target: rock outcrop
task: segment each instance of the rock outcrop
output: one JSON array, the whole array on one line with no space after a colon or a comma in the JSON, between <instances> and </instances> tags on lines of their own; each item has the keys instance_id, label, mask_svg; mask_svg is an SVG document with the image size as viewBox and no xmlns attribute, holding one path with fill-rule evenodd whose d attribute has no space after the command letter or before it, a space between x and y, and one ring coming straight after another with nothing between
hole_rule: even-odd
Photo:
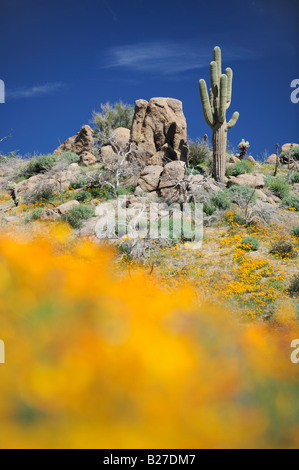
<instances>
[{"instance_id":1,"label":"rock outcrop","mask_svg":"<svg viewBox=\"0 0 299 470\"><path fill-rule=\"evenodd\" d=\"M88 125L84 125L81 129L76 135L69 138L56 149L53 153L58 154L62 153L66 151L71 151L80 155L84 152L90 152L94 145L94 141L93 136L94 132L92 128Z\"/></svg>"},{"instance_id":2,"label":"rock outcrop","mask_svg":"<svg viewBox=\"0 0 299 470\"><path fill-rule=\"evenodd\" d=\"M135 112L131 129L130 140L135 143L138 151L146 163L154 156L163 149L164 144L168 144L163 151L167 150L169 159L187 161L188 156L187 137L187 127L185 118L182 107L182 102L176 99L170 98L153 98L148 102L145 100L137 100L135 104Z\"/></svg>"}]
</instances>

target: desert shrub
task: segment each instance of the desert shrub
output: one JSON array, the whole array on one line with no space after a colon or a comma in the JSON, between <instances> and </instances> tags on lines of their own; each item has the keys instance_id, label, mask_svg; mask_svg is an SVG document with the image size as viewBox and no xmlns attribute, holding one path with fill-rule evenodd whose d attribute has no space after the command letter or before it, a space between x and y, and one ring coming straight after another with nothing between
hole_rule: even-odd
<instances>
[{"instance_id":1,"label":"desert shrub","mask_svg":"<svg viewBox=\"0 0 299 470\"><path fill-rule=\"evenodd\" d=\"M296 225L292 227L291 231L291 235L298 237L299 237L299 225Z\"/></svg>"},{"instance_id":2,"label":"desert shrub","mask_svg":"<svg viewBox=\"0 0 299 470\"><path fill-rule=\"evenodd\" d=\"M85 220L94 216L95 215L94 210L95 209L89 206L79 205L80 206L75 206L70 209L67 213L67 221L72 227L76 229L81 227L82 225L83 220Z\"/></svg>"},{"instance_id":3,"label":"desert shrub","mask_svg":"<svg viewBox=\"0 0 299 470\"><path fill-rule=\"evenodd\" d=\"M116 188L116 194L120 196L130 194L134 192L135 188L135 186L133 185L131 185L127 187L120 186Z\"/></svg>"},{"instance_id":4,"label":"desert shrub","mask_svg":"<svg viewBox=\"0 0 299 470\"><path fill-rule=\"evenodd\" d=\"M94 111L92 120L95 127L95 139L103 143L107 140L112 130L117 128L122 127L130 129L132 124L133 115L134 115L134 107L121 101L113 104L113 105L108 102L104 104L101 104L101 111L98 112Z\"/></svg>"},{"instance_id":5,"label":"desert shrub","mask_svg":"<svg viewBox=\"0 0 299 470\"><path fill-rule=\"evenodd\" d=\"M79 189L84 187L88 184L88 180L87 177L82 176L78 178L70 183L69 187L73 189Z\"/></svg>"},{"instance_id":6,"label":"desert shrub","mask_svg":"<svg viewBox=\"0 0 299 470\"><path fill-rule=\"evenodd\" d=\"M88 192L89 191L84 190L80 191L80 192L76 194L74 199L80 202L83 202L90 197L90 193Z\"/></svg>"},{"instance_id":7,"label":"desert shrub","mask_svg":"<svg viewBox=\"0 0 299 470\"><path fill-rule=\"evenodd\" d=\"M217 191L210 196L210 203L216 207L220 209L228 209L230 206L230 200L228 196L227 191Z\"/></svg>"},{"instance_id":8,"label":"desert shrub","mask_svg":"<svg viewBox=\"0 0 299 470\"><path fill-rule=\"evenodd\" d=\"M234 185L229 188L227 192L232 202L238 204L243 203L247 203L249 200L251 204L255 204L256 202L256 195L252 187L245 185L239 185L241 186Z\"/></svg>"},{"instance_id":9,"label":"desert shrub","mask_svg":"<svg viewBox=\"0 0 299 470\"><path fill-rule=\"evenodd\" d=\"M292 184L297 183L299 183L299 172L294 172L292 176L291 177L291 182Z\"/></svg>"},{"instance_id":10,"label":"desert shrub","mask_svg":"<svg viewBox=\"0 0 299 470\"><path fill-rule=\"evenodd\" d=\"M203 212L207 215L209 216L213 214L216 210L216 209L215 205L213 205L207 202L204 202L203 205Z\"/></svg>"},{"instance_id":11,"label":"desert shrub","mask_svg":"<svg viewBox=\"0 0 299 470\"><path fill-rule=\"evenodd\" d=\"M284 160L282 161L287 161L289 155L296 160L299 160L299 146L295 146L297 147L293 147L293 148L291 151L290 149L285 152L281 153L280 155L280 159Z\"/></svg>"},{"instance_id":12,"label":"desert shrub","mask_svg":"<svg viewBox=\"0 0 299 470\"><path fill-rule=\"evenodd\" d=\"M212 158L212 153L210 148L209 147L208 143L198 138L194 140L190 139L188 140L189 154L189 165L193 167L194 167L201 164L211 162Z\"/></svg>"},{"instance_id":13,"label":"desert shrub","mask_svg":"<svg viewBox=\"0 0 299 470\"><path fill-rule=\"evenodd\" d=\"M67 162L71 164L72 163L78 163L80 159L80 158L76 153L69 151L65 152L64 152L59 156L59 160L62 160Z\"/></svg>"},{"instance_id":14,"label":"desert shrub","mask_svg":"<svg viewBox=\"0 0 299 470\"><path fill-rule=\"evenodd\" d=\"M248 237L244 237L238 246L238 248L241 248L242 250L249 251L257 251L259 248L259 243L257 238L250 236L246 236Z\"/></svg>"},{"instance_id":15,"label":"desert shrub","mask_svg":"<svg viewBox=\"0 0 299 470\"><path fill-rule=\"evenodd\" d=\"M297 211L299 211L299 196L291 194L284 198L283 197L282 203L283 205L289 207L287 208L293 209Z\"/></svg>"},{"instance_id":16,"label":"desert shrub","mask_svg":"<svg viewBox=\"0 0 299 470\"><path fill-rule=\"evenodd\" d=\"M269 253L274 255L282 259L295 258L296 254L293 244L291 241L284 238L281 238L272 243Z\"/></svg>"},{"instance_id":17,"label":"desert shrub","mask_svg":"<svg viewBox=\"0 0 299 470\"><path fill-rule=\"evenodd\" d=\"M280 177L276 178L273 178L268 185L269 189L277 196L281 199L289 195L290 188L287 182L284 178Z\"/></svg>"},{"instance_id":18,"label":"desert shrub","mask_svg":"<svg viewBox=\"0 0 299 470\"><path fill-rule=\"evenodd\" d=\"M293 276L290 283L289 288L288 290L290 295L293 297L299 297L299 272Z\"/></svg>"},{"instance_id":19,"label":"desert shrub","mask_svg":"<svg viewBox=\"0 0 299 470\"><path fill-rule=\"evenodd\" d=\"M28 223L29 223L35 220L39 219L43 211L43 209L41 208L36 208L25 218L25 222Z\"/></svg>"},{"instance_id":20,"label":"desert shrub","mask_svg":"<svg viewBox=\"0 0 299 470\"><path fill-rule=\"evenodd\" d=\"M252 173L252 172L254 168L252 164L247 160L241 160L241 161L234 164L230 166L226 169L226 175L229 176L237 176L239 175L248 173Z\"/></svg>"},{"instance_id":21,"label":"desert shrub","mask_svg":"<svg viewBox=\"0 0 299 470\"><path fill-rule=\"evenodd\" d=\"M23 170L21 176L26 176L24 177L28 178L37 174L43 173L50 170L53 167L57 160L57 157L53 155L49 154L34 158L32 158Z\"/></svg>"},{"instance_id":22,"label":"desert shrub","mask_svg":"<svg viewBox=\"0 0 299 470\"><path fill-rule=\"evenodd\" d=\"M27 194L24 198L24 202L27 204L29 203L33 204L37 202L48 201L52 199L54 195L53 190L53 186L52 186L48 184L41 184L31 192Z\"/></svg>"}]
</instances>

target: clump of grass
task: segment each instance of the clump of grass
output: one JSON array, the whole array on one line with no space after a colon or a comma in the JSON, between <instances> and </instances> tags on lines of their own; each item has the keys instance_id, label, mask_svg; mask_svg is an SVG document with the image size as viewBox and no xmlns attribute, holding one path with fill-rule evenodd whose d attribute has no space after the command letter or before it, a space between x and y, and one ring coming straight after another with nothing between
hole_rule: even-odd
<instances>
[{"instance_id":1,"label":"clump of grass","mask_svg":"<svg viewBox=\"0 0 299 470\"><path fill-rule=\"evenodd\" d=\"M290 195L284 198L283 197L282 204L290 209L292 209L298 211L299 211L299 197L298 195L290 194Z\"/></svg>"},{"instance_id":2,"label":"clump of grass","mask_svg":"<svg viewBox=\"0 0 299 470\"><path fill-rule=\"evenodd\" d=\"M277 178L272 178L269 183L268 186L271 191L277 196L281 199L282 199L288 196L290 191L290 188L287 182L284 178L279 177Z\"/></svg>"},{"instance_id":3,"label":"clump of grass","mask_svg":"<svg viewBox=\"0 0 299 470\"><path fill-rule=\"evenodd\" d=\"M292 233L290 234L296 237L299 237L299 225L294 225L296 226L293 226L290 233Z\"/></svg>"},{"instance_id":4,"label":"clump of grass","mask_svg":"<svg viewBox=\"0 0 299 470\"><path fill-rule=\"evenodd\" d=\"M289 291L290 296L295 297L299 297L299 272L293 276L290 283L288 291Z\"/></svg>"},{"instance_id":5,"label":"clump of grass","mask_svg":"<svg viewBox=\"0 0 299 470\"><path fill-rule=\"evenodd\" d=\"M257 238L250 236L246 236L248 237L243 237L243 238L238 246L238 248L240 248L245 251L257 251L259 248L259 242Z\"/></svg>"},{"instance_id":6,"label":"clump of grass","mask_svg":"<svg viewBox=\"0 0 299 470\"><path fill-rule=\"evenodd\" d=\"M94 208L84 205L78 205L80 206L75 206L70 209L67 213L67 221L73 228L77 229L81 227L83 222L83 220L87 220L95 215Z\"/></svg>"},{"instance_id":7,"label":"clump of grass","mask_svg":"<svg viewBox=\"0 0 299 470\"><path fill-rule=\"evenodd\" d=\"M25 219L25 223L29 223L35 220L39 219L43 211L43 209L41 208L35 208Z\"/></svg>"},{"instance_id":8,"label":"clump of grass","mask_svg":"<svg viewBox=\"0 0 299 470\"><path fill-rule=\"evenodd\" d=\"M296 257L296 251L295 251L293 243L291 241L284 238L283 238L276 240L272 245L269 251L269 253L274 255L279 258L284 259L288 259Z\"/></svg>"},{"instance_id":9,"label":"clump of grass","mask_svg":"<svg viewBox=\"0 0 299 470\"><path fill-rule=\"evenodd\" d=\"M23 176L28 179L32 176L48 171L53 167L57 160L57 157L53 155L49 154L34 158L32 158L23 170L21 176Z\"/></svg>"},{"instance_id":10,"label":"clump of grass","mask_svg":"<svg viewBox=\"0 0 299 470\"><path fill-rule=\"evenodd\" d=\"M226 171L226 175L229 176L237 176L242 174L251 173L252 173L254 167L253 167L252 163L247 160L241 160L241 161L234 164L228 167Z\"/></svg>"}]
</instances>

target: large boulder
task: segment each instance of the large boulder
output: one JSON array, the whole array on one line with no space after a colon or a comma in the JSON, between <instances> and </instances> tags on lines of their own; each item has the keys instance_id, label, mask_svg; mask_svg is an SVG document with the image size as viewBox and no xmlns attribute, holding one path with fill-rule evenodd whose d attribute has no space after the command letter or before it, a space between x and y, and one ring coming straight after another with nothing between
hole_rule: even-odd
<instances>
[{"instance_id":1,"label":"large boulder","mask_svg":"<svg viewBox=\"0 0 299 470\"><path fill-rule=\"evenodd\" d=\"M299 147L299 144L294 143L290 144L292 143L285 143L287 144L283 144L281 148L281 153L283 153L290 149L292 145L293 148L298 147Z\"/></svg>"},{"instance_id":2,"label":"large boulder","mask_svg":"<svg viewBox=\"0 0 299 470\"><path fill-rule=\"evenodd\" d=\"M257 188L262 188L265 186L265 182L264 175L260 173L255 173L257 174L242 174L235 177L236 176L231 176L228 178L227 185L229 187L233 185L246 185Z\"/></svg>"},{"instance_id":3,"label":"large boulder","mask_svg":"<svg viewBox=\"0 0 299 470\"><path fill-rule=\"evenodd\" d=\"M185 118L182 107L182 102L176 99L170 98L153 98L148 102L145 100L137 100L135 104L135 112L131 129L130 140L135 143L137 148L141 153L144 160L147 164L151 157L161 150L164 145L168 144L173 151L172 155L174 160L180 160L187 162L188 155L187 138L187 127Z\"/></svg>"},{"instance_id":4,"label":"large boulder","mask_svg":"<svg viewBox=\"0 0 299 470\"><path fill-rule=\"evenodd\" d=\"M90 152L94 145L94 141L93 136L94 132L92 128L88 125L84 125L81 129L76 135L69 138L56 149L53 153L56 154L60 154L66 151L71 151L79 155L85 151Z\"/></svg>"},{"instance_id":5,"label":"large boulder","mask_svg":"<svg viewBox=\"0 0 299 470\"><path fill-rule=\"evenodd\" d=\"M137 182L143 191L153 191L157 189L158 188L160 176L163 171L163 167L158 165L149 165L144 168L141 172L140 177Z\"/></svg>"},{"instance_id":6,"label":"large boulder","mask_svg":"<svg viewBox=\"0 0 299 470\"><path fill-rule=\"evenodd\" d=\"M174 161L166 164L160 178L159 187L159 191L160 195L170 201L179 201L183 198L184 194L183 185L183 181L185 177L186 171L186 166L185 162L181 161Z\"/></svg>"},{"instance_id":7,"label":"large boulder","mask_svg":"<svg viewBox=\"0 0 299 470\"><path fill-rule=\"evenodd\" d=\"M34 193L41 191L43 189L54 191L58 191L63 190L69 187L70 183L76 179L80 173L80 169L78 165L70 169L71 164L67 170L61 171L42 174L38 174L18 183L16 186L16 191L18 196L25 198L29 196Z\"/></svg>"},{"instance_id":8,"label":"large boulder","mask_svg":"<svg viewBox=\"0 0 299 470\"><path fill-rule=\"evenodd\" d=\"M276 154L272 154L267 158L266 163L271 164L276 164L277 157Z\"/></svg>"},{"instance_id":9,"label":"large boulder","mask_svg":"<svg viewBox=\"0 0 299 470\"><path fill-rule=\"evenodd\" d=\"M86 166L93 165L97 163L97 159L96 159L95 155L90 152L86 151L85 151L81 153L80 160L81 163Z\"/></svg>"},{"instance_id":10,"label":"large boulder","mask_svg":"<svg viewBox=\"0 0 299 470\"><path fill-rule=\"evenodd\" d=\"M72 207L80 205L80 203L76 200L71 200L62 204L56 208L57 212L61 215L63 215L67 213Z\"/></svg>"},{"instance_id":11,"label":"large boulder","mask_svg":"<svg viewBox=\"0 0 299 470\"><path fill-rule=\"evenodd\" d=\"M116 148L122 149L126 149L129 143L130 137L130 129L129 129L122 127L118 127L112 131L110 140Z\"/></svg>"},{"instance_id":12,"label":"large boulder","mask_svg":"<svg viewBox=\"0 0 299 470\"><path fill-rule=\"evenodd\" d=\"M106 145L102 147L101 146L100 156L101 160L104 164L108 165L116 161L117 159L117 153L116 153L111 145Z\"/></svg>"}]
</instances>

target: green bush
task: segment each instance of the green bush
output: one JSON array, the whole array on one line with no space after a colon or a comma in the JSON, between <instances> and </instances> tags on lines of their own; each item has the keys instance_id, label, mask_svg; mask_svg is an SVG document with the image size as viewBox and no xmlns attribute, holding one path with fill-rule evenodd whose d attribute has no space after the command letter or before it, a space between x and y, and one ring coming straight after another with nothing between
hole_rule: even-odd
<instances>
[{"instance_id":1,"label":"green bush","mask_svg":"<svg viewBox=\"0 0 299 470\"><path fill-rule=\"evenodd\" d=\"M210 216L211 215L216 211L216 207L213 205L209 203L205 202L204 201L203 207L203 211L206 215Z\"/></svg>"},{"instance_id":2,"label":"green bush","mask_svg":"<svg viewBox=\"0 0 299 470\"><path fill-rule=\"evenodd\" d=\"M112 130L117 128L122 127L130 129L131 128L134 112L134 107L121 101L112 105L108 102L105 104L101 104L101 112L93 112L93 122L95 126L95 139L102 143L106 142Z\"/></svg>"},{"instance_id":3,"label":"green bush","mask_svg":"<svg viewBox=\"0 0 299 470\"><path fill-rule=\"evenodd\" d=\"M280 258L285 259L294 258L296 255L296 253L292 242L283 238L274 242L271 247L269 251L269 253L274 255Z\"/></svg>"},{"instance_id":4,"label":"green bush","mask_svg":"<svg viewBox=\"0 0 299 470\"><path fill-rule=\"evenodd\" d=\"M257 251L259 248L259 243L257 238L250 236L246 236L248 237L243 237L242 241L241 241L239 246L238 244L238 248L240 248L246 251Z\"/></svg>"},{"instance_id":5,"label":"green bush","mask_svg":"<svg viewBox=\"0 0 299 470\"><path fill-rule=\"evenodd\" d=\"M298 237L299 237L299 225L296 225L292 227L291 231L291 235Z\"/></svg>"},{"instance_id":6,"label":"green bush","mask_svg":"<svg viewBox=\"0 0 299 470\"><path fill-rule=\"evenodd\" d=\"M295 297L299 297L299 273L296 273L291 280L288 291L289 291L290 296Z\"/></svg>"},{"instance_id":7,"label":"green bush","mask_svg":"<svg viewBox=\"0 0 299 470\"><path fill-rule=\"evenodd\" d=\"M271 191L277 196L281 199L282 199L288 196L290 191L290 188L287 182L284 178L280 177L276 178L273 178L270 182L268 186Z\"/></svg>"},{"instance_id":8,"label":"green bush","mask_svg":"<svg viewBox=\"0 0 299 470\"><path fill-rule=\"evenodd\" d=\"M24 169L23 168L22 176L25 176L26 178L30 178L30 177L38 174L43 173L51 169L56 162L57 161L57 157L49 154L50 155L46 155L35 158L32 158Z\"/></svg>"},{"instance_id":9,"label":"green bush","mask_svg":"<svg viewBox=\"0 0 299 470\"><path fill-rule=\"evenodd\" d=\"M90 193L87 191L83 190L76 194L76 195L74 199L80 202L83 202L90 197Z\"/></svg>"},{"instance_id":10,"label":"green bush","mask_svg":"<svg viewBox=\"0 0 299 470\"><path fill-rule=\"evenodd\" d=\"M78 163L80 159L80 158L76 153L69 151L65 152L63 152L59 157L58 156L59 160L65 161L71 164L72 163Z\"/></svg>"},{"instance_id":11,"label":"green bush","mask_svg":"<svg viewBox=\"0 0 299 470\"><path fill-rule=\"evenodd\" d=\"M295 172L291 177L291 182L292 184L296 183L299 183L299 172Z\"/></svg>"},{"instance_id":12,"label":"green bush","mask_svg":"<svg viewBox=\"0 0 299 470\"><path fill-rule=\"evenodd\" d=\"M130 194L134 192L135 188L135 186L133 185L131 185L127 187L120 186L116 188L116 194L120 196Z\"/></svg>"},{"instance_id":13,"label":"green bush","mask_svg":"<svg viewBox=\"0 0 299 470\"><path fill-rule=\"evenodd\" d=\"M237 176L242 174L251 173L253 172L254 166L247 160L241 160L241 161L234 164L230 166L226 169L226 175L229 176Z\"/></svg>"},{"instance_id":14,"label":"green bush","mask_svg":"<svg viewBox=\"0 0 299 470\"><path fill-rule=\"evenodd\" d=\"M82 225L83 220L85 220L94 216L95 215L94 208L93 208L89 206L82 205L78 205L80 206L75 206L70 209L67 213L67 221L72 227L76 229L81 227Z\"/></svg>"},{"instance_id":15,"label":"green bush","mask_svg":"<svg viewBox=\"0 0 299 470\"><path fill-rule=\"evenodd\" d=\"M212 153L207 143L197 138L195 141L190 139L188 140L189 154L189 164L191 167L195 167L198 165L211 162L212 158ZM193 174L195 174L194 171Z\"/></svg>"},{"instance_id":16,"label":"green bush","mask_svg":"<svg viewBox=\"0 0 299 470\"><path fill-rule=\"evenodd\" d=\"M227 193L226 191L218 191L214 193L213 193L210 198L210 204L220 209L224 209L225 210L229 208L231 203Z\"/></svg>"},{"instance_id":17,"label":"green bush","mask_svg":"<svg viewBox=\"0 0 299 470\"><path fill-rule=\"evenodd\" d=\"M252 187L245 185L239 185L241 186L234 185L229 188L227 192L232 202L237 204L241 202L247 202L250 200L251 205L256 203L256 195Z\"/></svg>"},{"instance_id":18,"label":"green bush","mask_svg":"<svg viewBox=\"0 0 299 470\"><path fill-rule=\"evenodd\" d=\"M296 209L294 210L299 211L299 196L297 195L293 195L293 194L283 198L282 203L285 207L286 206L291 209Z\"/></svg>"},{"instance_id":19,"label":"green bush","mask_svg":"<svg viewBox=\"0 0 299 470\"><path fill-rule=\"evenodd\" d=\"M25 222L28 223L33 221L39 219L43 211L43 209L41 208L36 208L25 218Z\"/></svg>"},{"instance_id":20,"label":"green bush","mask_svg":"<svg viewBox=\"0 0 299 470\"><path fill-rule=\"evenodd\" d=\"M88 181L86 177L80 177L70 183L69 187L73 189L80 189L85 187L88 183Z\"/></svg>"}]
</instances>

